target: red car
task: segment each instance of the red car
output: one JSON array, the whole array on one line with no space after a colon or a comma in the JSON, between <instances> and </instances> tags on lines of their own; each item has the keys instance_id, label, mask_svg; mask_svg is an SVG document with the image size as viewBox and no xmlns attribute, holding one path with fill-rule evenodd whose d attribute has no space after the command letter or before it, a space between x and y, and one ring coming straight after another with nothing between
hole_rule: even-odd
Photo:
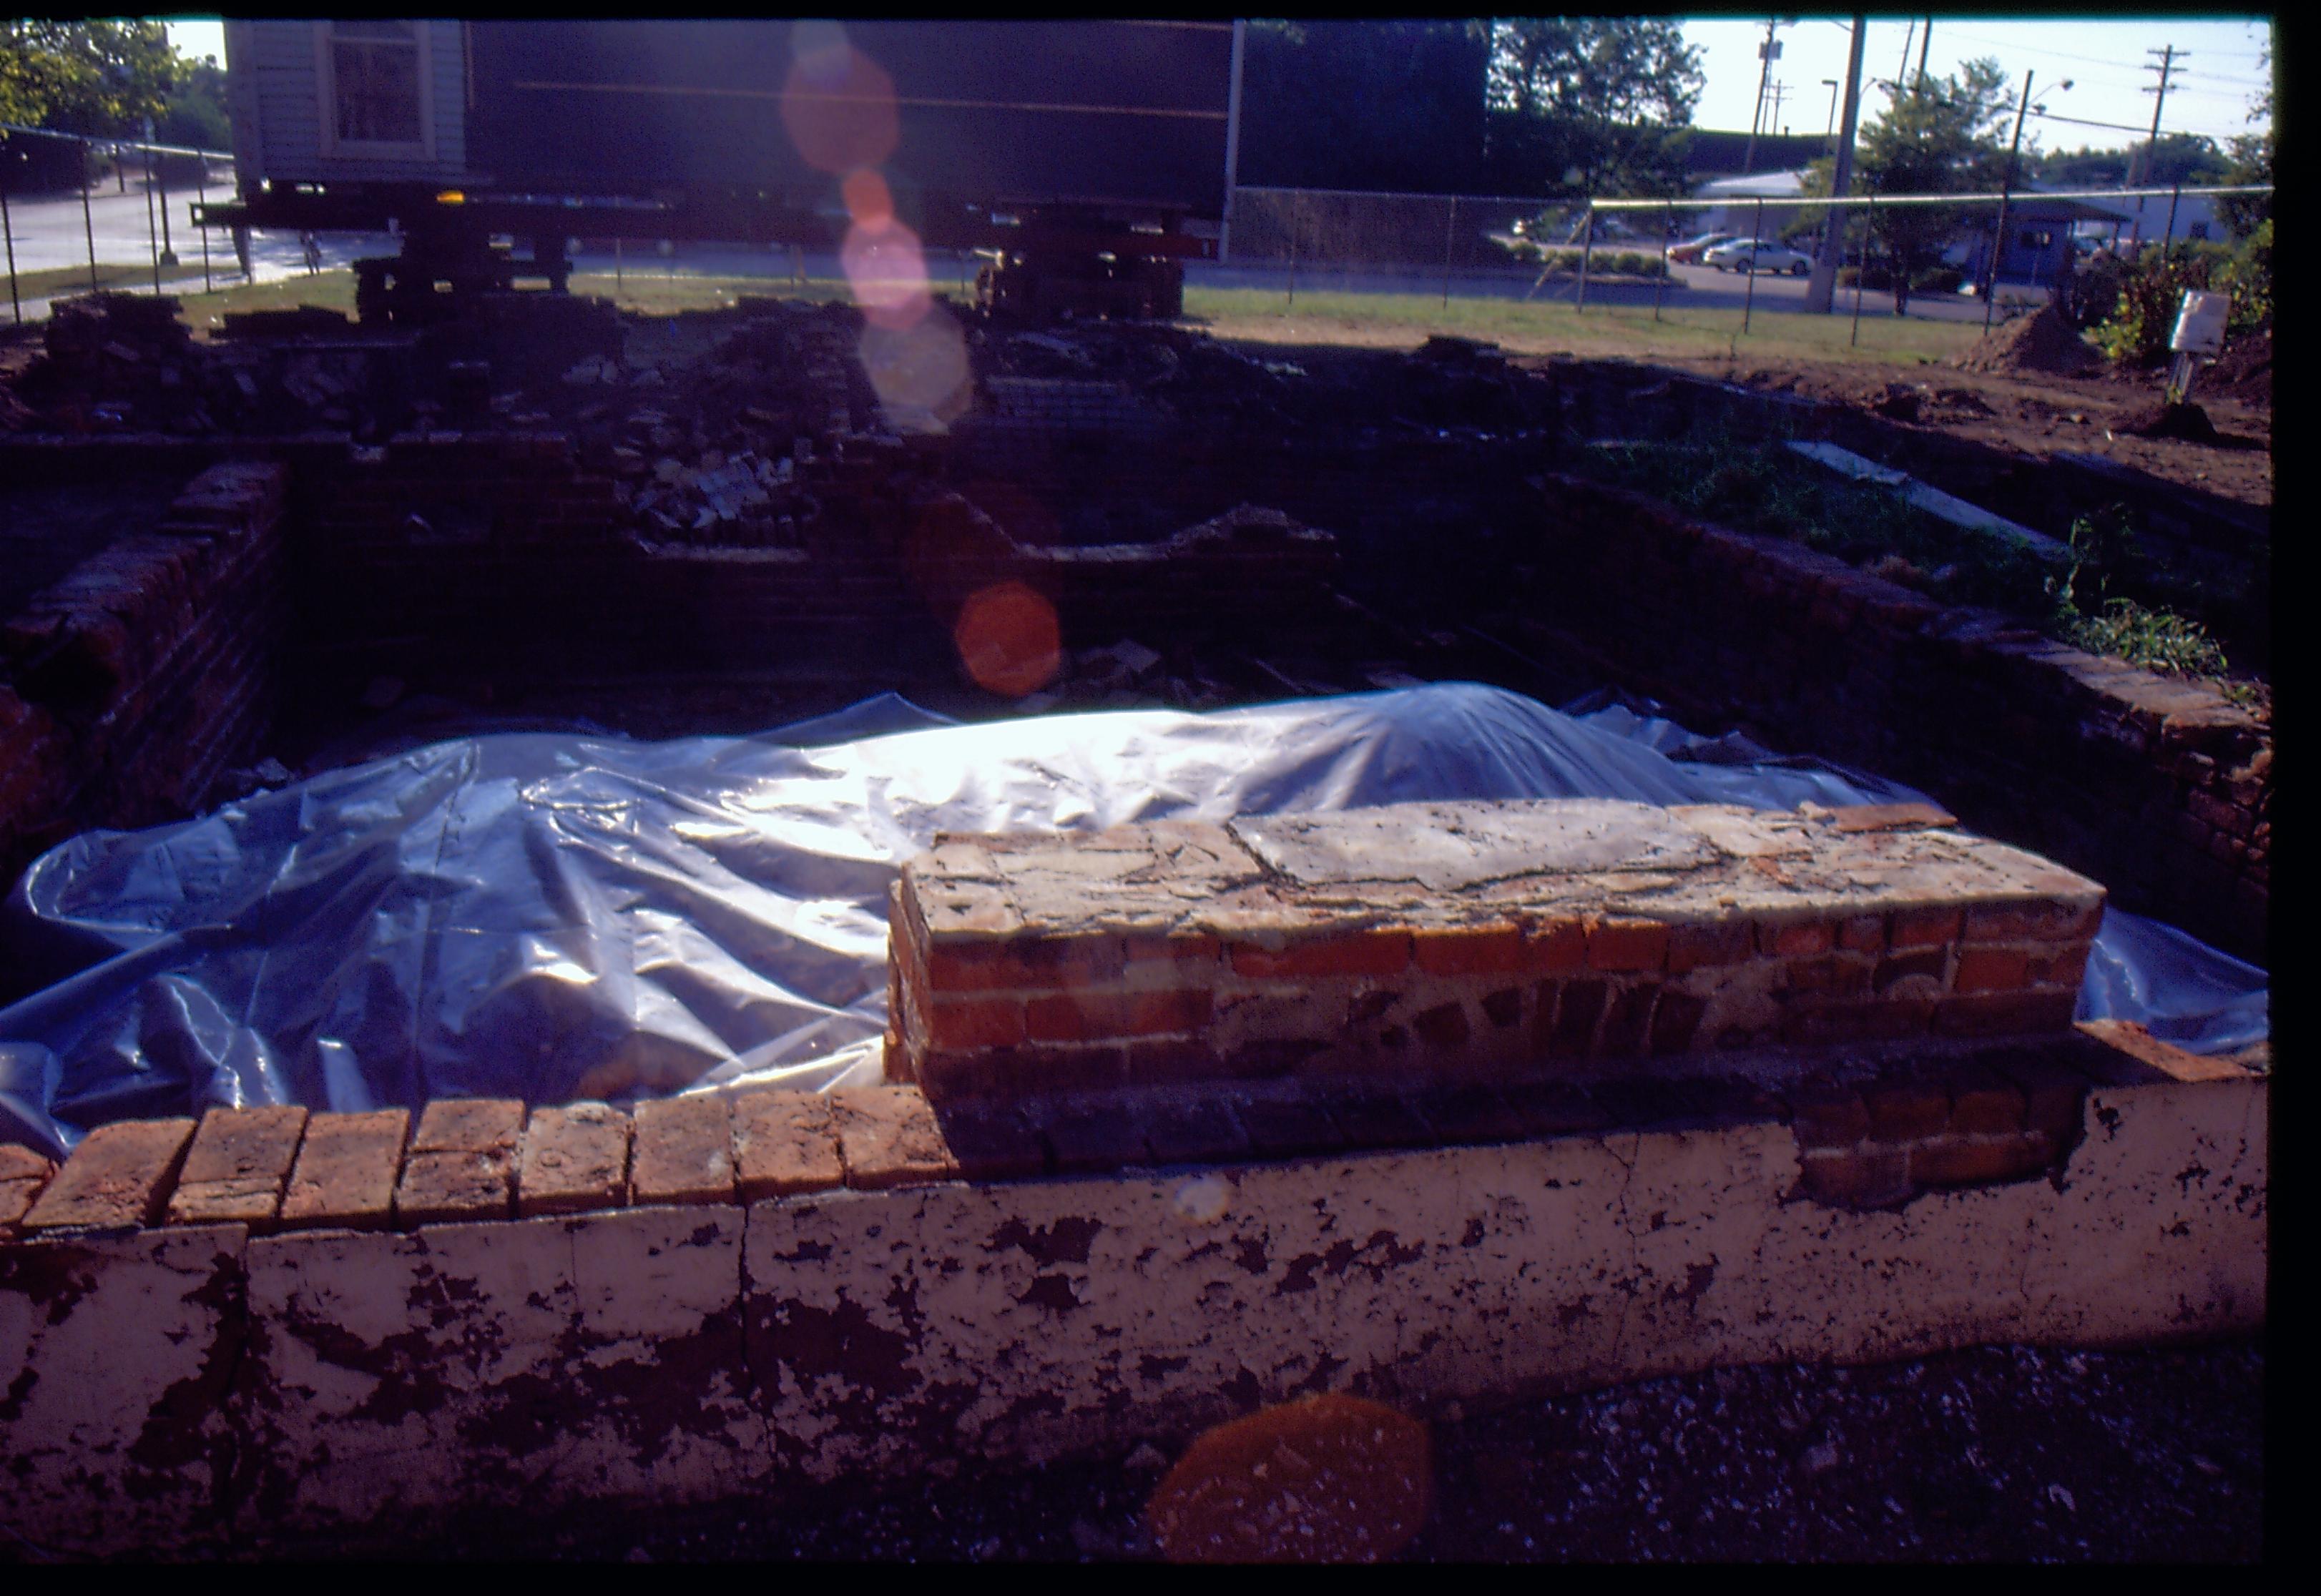
<instances>
[{"instance_id":1,"label":"red car","mask_svg":"<svg viewBox=\"0 0 2321 1596\"><path fill-rule=\"evenodd\" d=\"M1665 251L1666 259L1675 263L1698 263L1707 249L1735 240L1740 236L1713 231L1670 247Z\"/></svg>"}]
</instances>

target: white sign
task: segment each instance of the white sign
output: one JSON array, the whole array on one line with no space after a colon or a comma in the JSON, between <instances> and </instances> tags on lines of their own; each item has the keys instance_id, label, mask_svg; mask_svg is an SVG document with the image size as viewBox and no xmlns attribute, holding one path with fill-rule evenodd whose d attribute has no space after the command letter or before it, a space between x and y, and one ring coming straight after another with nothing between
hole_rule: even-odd
<instances>
[{"instance_id":1,"label":"white sign","mask_svg":"<svg viewBox=\"0 0 2321 1596\"><path fill-rule=\"evenodd\" d=\"M2176 352L2216 356L2223 350L2230 307L2230 296L2222 293L2189 290L2185 293L2169 347Z\"/></svg>"}]
</instances>

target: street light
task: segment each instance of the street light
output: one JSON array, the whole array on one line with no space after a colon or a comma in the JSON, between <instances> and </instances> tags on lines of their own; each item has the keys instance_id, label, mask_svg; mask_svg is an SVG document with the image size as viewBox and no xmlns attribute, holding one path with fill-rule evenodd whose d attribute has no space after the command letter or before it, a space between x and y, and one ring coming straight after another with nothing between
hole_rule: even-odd
<instances>
[{"instance_id":1,"label":"street light","mask_svg":"<svg viewBox=\"0 0 2321 1596\"><path fill-rule=\"evenodd\" d=\"M1838 90L1842 86L1839 80L1833 78L1820 81L1831 89L1828 120L1825 129L1825 141L1834 137L1834 123Z\"/></svg>"}]
</instances>

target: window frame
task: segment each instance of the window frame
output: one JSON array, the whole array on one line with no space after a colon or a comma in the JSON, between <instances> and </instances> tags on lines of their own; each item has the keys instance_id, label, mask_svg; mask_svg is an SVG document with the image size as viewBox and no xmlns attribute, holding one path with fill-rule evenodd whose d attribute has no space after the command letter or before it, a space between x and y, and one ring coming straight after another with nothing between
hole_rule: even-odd
<instances>
[{"instance_id":1,"label":"window frame","mask_svg":"<svg viewBox=\"0 0 2321 1596\"><path fill-rule=\"evenodd\" d=\"M314 23L318 94L320 154L328 159L433 160L437 150L432 77L432 25L424 19L408 19L414 31L420 138L414 141L346 140L339 137L340 117L339 88L335 70L336 21L319 21Z\"/></svg>"}]
</instances>

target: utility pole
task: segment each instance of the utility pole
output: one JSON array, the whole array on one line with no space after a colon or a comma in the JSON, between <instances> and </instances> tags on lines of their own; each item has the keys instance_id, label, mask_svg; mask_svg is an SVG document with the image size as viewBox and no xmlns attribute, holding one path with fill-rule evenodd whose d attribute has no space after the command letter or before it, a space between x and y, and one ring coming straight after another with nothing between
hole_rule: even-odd
<instances>
[{"instance_id":1,"label":"utility pole","mask_svg":"<svg viewBox=\"0 0 2321 1596\"><path fill-rule=\"evenodd\" d=\"M2001 200L1995 226L1989 268L1984 288L1986 305L1985 331L1989 332L1995 313L1998 272L2005 247L2007 216L2025 119L2029 107L2033 73L2027 69L2007 163L2003 180Z\"/></svg>"},{"instance_id":2,"label":"utility pole","mask_svg":"<svg viewBox=\"0 0 2321 1596\"><path fill-rule=\"evenodd\" d=\"M1780 116L1781 106L1789 93L1788 86L1783 81L1776 80L1770 85L1769 92L1772 102L1770 114L1766 118L1765 131L1768 137L1779 136L1784 132Z\"/></svg>"},{"instance_id":3,"label":"utility pole","mask_svg":"<svg viewBox=\"0 0 2321 1596\"><path fill-rule=\"evenodd\" d=\"M1854 16L1844 96L1843 122L1833 173L1831 196L1834 202L1848 197L1852 180L1867 21L1866 14ZM1848 213L1842 204L1832 204L1818 258L1808 284L1806 304L1807 313L1826 313L1833 308L1834 278L1843 253ZM1859 281L1856 303L1858 315Z\"/></svg>"},{"instance_id":4,"label":"utility pole","mask_svg":"<svg viewBox=\"0 0 2321 1596\"><path fill-rule=\"evenodd\" d=\"M2156 162L2156 145L2169 79L2175 64L2189 58L2189 52L2177 50L2170 44L2158 50L2147 50L2146 54L2162 58L2157 67L2146 66L2145 70L2158 70L2160 77L2157 87L2147 86L2142 92L2156 94L2155 107L2144 162L2144 177L2148 183ZM2140 245L2143 202L2139 199L2136 208L2134 240ZM2131 160L2128 179L2124 187L2135 186L2134 165Z\"/></svg>"},{"instance_id":5,"label":"utility pole","mask_svg":"<svg viewBox=\"0 0 2321 1596\"><path fill-rule=\"evenodd\" d=\"M1923 95L1925 87L1928 51L1930 44L1933 18L1930 14L1925 20L1925 25L1920 34L1919 59L1916 80L1916 92Z\"/></svg>"},{"instance_id":6,"label":"utility pole","mask_svg":"<svg viewBox=\"0 0 2321 1596\"><path fill-rule=\"evenodd\" d=\"M1893 86L1898 104L1909 80L1909 59L1911 47L1916 39L1917 24L1916 18L1911 18Z\"/></svg>"},{"instance_id":7,"label":"utility pole","mask_svg":"<svg viewBox=\"0 0 2321 1596\"><path fill-rule=\"evenodd\" d=\"M1744 153L1743 177L1752 172L1754 149L1759 129L1761 124L1772 64L1779 57L1781 47L1774 37L1779 18L1769 18L1766 40L1759 46L1761 63L1760 85L1750 139Z\"/></svg>"}]
</instances>

